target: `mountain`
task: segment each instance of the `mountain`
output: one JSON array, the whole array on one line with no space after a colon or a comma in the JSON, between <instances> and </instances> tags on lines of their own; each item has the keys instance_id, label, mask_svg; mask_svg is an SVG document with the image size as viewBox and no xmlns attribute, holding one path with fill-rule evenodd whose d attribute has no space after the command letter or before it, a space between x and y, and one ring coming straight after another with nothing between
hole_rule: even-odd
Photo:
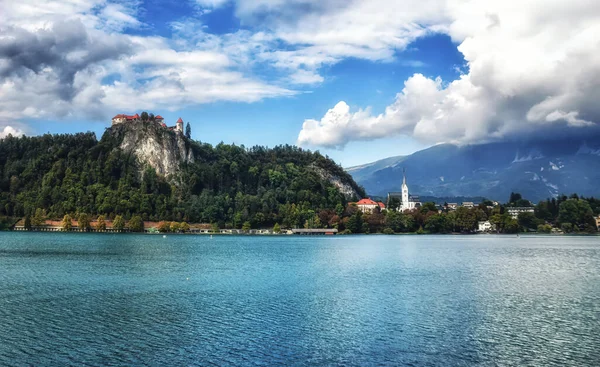
<instances>
[{"instance_id":1,"label":"mountain","mask_svg":"<svg viewBox=\"0 0 600 367\"><path fill-rule=\"evenodd\" d=\"M107 129L99 141L93 133L64 134L29 137L7 137L0 140L0 216L21 217L43 208L50 218L60 218L66 214L86 213L93 215L123 216L127 219L136 214L147 220L168 220L216 223L240 227L246 221L255 226L271 226L276 222L288 226L302 226L306 220L312 220L318 210L333 209L356 197L364 196L364 192L340 166L318 153L291 146L279 146L272 149L261 147L246 148L222 143L214 146L192 140L153 121L137 121L114 125Z\"/></svg>"},{"instance_id":2,"label":"mountain","mask_svg":"<svg viewBox=\"0 0 600 367\"><path fill-rule=\"evenodd\" d=\"M436 145L407 156L393 157L360 166L346 168L356 181L365 188L368 194L384 196L390 191L399 191L402 180L402 170L406 169L407 179L411 193L423 196L448 197L463 196L467 197L482 196L493 200L506 201L512 191L519 192L525 197L533 201L537 201L563 194L577 193L588 196L600 196L600 141L596 139L574 139L529 141L525 142L507 142L460 146L449 144Z\"/></svg>"}]
</instances>

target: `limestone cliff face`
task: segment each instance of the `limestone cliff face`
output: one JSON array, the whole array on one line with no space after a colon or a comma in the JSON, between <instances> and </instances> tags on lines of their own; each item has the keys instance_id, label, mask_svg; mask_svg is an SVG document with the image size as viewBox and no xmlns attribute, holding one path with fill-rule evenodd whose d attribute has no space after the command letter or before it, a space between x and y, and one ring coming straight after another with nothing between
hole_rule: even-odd
<instances>
[{"instance_id":1,"label":"limestone cliff face","mask_svg":"<svg viewBox=\"0 0 600 367\"><path fill-rule=\"evenodd\" d=\"M348 182L344 178L334 174L330 172L323 168L317 166L313 164L311 167L314 171L318 173L321 179L325 180L329 182L333 185L349 200L353 198L360 198L362 197L358 191Z\"/></svg>"},{"instance_id":2,"label":"limestone cliff face","mask_svg":"<svg viewBox=\"0 0 600 367\"><path fill-rule=\"evenodd\" d=\"M119 145L120 149L127 153L134 154L137 158L140 165L140 169L147 165L155 169L157 174L163 176L170 176L176 174L181 163L190 163L194 162L194 156L188 140L181 134L170 130L152 122L135 122L116 125L110 128L111 134Z\"/></svg>"}]
</instances>

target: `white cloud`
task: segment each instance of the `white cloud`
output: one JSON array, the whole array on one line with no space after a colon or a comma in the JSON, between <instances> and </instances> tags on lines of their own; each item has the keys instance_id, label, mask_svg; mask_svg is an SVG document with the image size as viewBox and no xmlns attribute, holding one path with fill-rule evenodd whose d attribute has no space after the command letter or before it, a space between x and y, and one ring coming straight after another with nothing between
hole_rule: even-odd
<instances>
[{"instance_id":1,"label":"white cloud","mask_svg":"<svg viewBox=\"0 0 600 367\"><path fill-rule=\"evenodd\" d=\"M580 127L598 124L600 117L600 107L596 100L600 92L600 3L584 0L563 1L555 0L549 1L533 0L524 2L515 0L491 1L454 1L437 1L433 9L442 9L447 19L429 28L425 31L444 31L460 44L457 49L464 55L469 70L462 77L445 85L440 81L417 74L407 80L402 91L384 113L374 116L368 108L352 114L343 101L327 113L320 121L306 120L298 138L299 144L341 147L351 140L369 140L392 134L408 134L428 142L476 142L501 138L519 133L559 126ZM415 13L415 22L423 18Z\"/></svg>"},{"instance_id":2,"label":"white cloud","mask_svg":"<svg viewBox=\"0 0 600 367\"><path fill-rule=\"evenodd\" d=\"M16 137L21 136L25 133L23 131L17 128L15 128L11 126L5 126L0 132L0 139L4 138L10 135L14 136Z\"/></svg>"}]
</instances>

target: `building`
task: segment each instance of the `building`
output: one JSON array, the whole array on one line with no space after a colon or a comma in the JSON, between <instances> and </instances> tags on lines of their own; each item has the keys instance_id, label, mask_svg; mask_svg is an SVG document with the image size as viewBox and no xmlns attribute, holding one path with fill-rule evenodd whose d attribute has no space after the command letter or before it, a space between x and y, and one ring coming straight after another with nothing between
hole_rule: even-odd
<instances>
[{"instance_id":1,"label":"building","mask_svg":"<svg viewBox=\"0 0 600 367\"><path fill-rule=\"evenodd\" d=\"M447 203L445 206L446 210L456 210L458 207L458 203Z\"/></svg>"},{"instance_id":2,"label":"building","mask_svg":"<svg viewBox=\"0 0 600 367\"><path fill-rule=\"evenodd\" d=\"M600 230L600 216L596 217L598 218L595 218L597 229Z\"/></svg>"},{"instance_id":3,"label":"building","mask_svg":"<svg viewBox=\"0 0 600 367\"><path fill-rule=\"evenodd\" d=\"M164 127L182 134L184 133L184 122L181 117L177 120L175 126L168 127L165 123L164 118L160 115L154 116L154 122ZM112 126L124 123L137 122L141 121L141 117L137 113L133 115L119 114L112 118Z\"/></svg>"},{"instance_id":4,"label":"building","mask_svg":"<svg viewBox=\"0 0 600 367\"><path fill-rule=\"evenodd\" d=\"M112 118L112 125L129 122L135 122L140 121L140 117L137 113L134 115L118 114Z\"/></svg>"},{"instance_id":5,"label":"building","mask_svg":"<svg viewBox=\"0 0 600 367\"><path fill-rule=\"evenodd\" d=\"M495 231L495 227L491 222L487 221L479 221L478 224L478 232L488 232Z\"/></svg>"},{"instance_id":6,"label":"building","mask_svg":"<svg viewBox=\"0 0 600 367\"><path fill-rule=\"evenodd\" d=\"M392 199L397 199L401 202L397 210L401 211L411 210L422 207L419 201L419 197L414 195L410 195L406 180L405 170L403 170L403 180L401 188L402 192L388 192L388 201L387 206L389 206Z\"/></svg>"},{"instance_id":7,"label":"building","mask_svg":"<svg viewBox=\"0 0 600 367\"><path fill-rule=\"evenodd\" d=\"M532 207L507 207L506 210L509 215L514 219L517 219L519 214L522 213L534 213L534 208Z\"/></svg>"},{"instance_id":8,"label":"building","mask_svg":"<svg viewBox=\"0 0 600 367\"><path fill-rule=\"evenodd\" d=\"M472 202L463 202L462 205L463 207L471 209L472 208L474 208L475 204Z\"/></svg>"},{"instance_id":9,"label":"building","mask_svg":"<svg viewBox=\"0 0 600 367\"><path fill-rule=\"evenodd\" d=\"M373 213L373 212L376 208L380 208L380 210L382 210L386 207L384 203L374 201L369 198L365 198L355 203L350 203L356 205L361 212L366 213Z\"/></svg>"}]
</instances>

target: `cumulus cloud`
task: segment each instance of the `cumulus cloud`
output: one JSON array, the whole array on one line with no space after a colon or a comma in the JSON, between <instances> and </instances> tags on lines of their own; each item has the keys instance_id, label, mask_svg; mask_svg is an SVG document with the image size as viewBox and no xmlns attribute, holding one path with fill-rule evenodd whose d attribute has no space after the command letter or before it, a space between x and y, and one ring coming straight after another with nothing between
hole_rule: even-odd
<instances>
[{"instance_id":1,"label":"cumulus cloud","mask_svg":"<svg viewBox=\"0 0 600 367\"><path fill-rule=\"evenodd\" d=\"M23 121L31 119L72 119L93 116L97 119L104 119L113 113L141 109L177 109L189 105L218 101L233 101L252 102L267 98L291 95L295 92L281 85L263 81L245 69L250 52L235 46L254 39L254 43L262 43L263 37L246 31L220 36L207 34L199 25L194 28L194 37L184 37L184 29L175 27L172 39L159 36L137 36L129 34L124 30L147 27L137 19L141 4L136 0L113 2L102 0L53 1L27 0L16 2L0 1L0 100L0 123L5 125L12 121ZM215 7L223 2L213 1Z\"/></svg>"},{"instance_id":2,"label":"cumulus cloud","mask_svg":"<svg viewBox=\"0 0 600 367\"><path fill-rule=\"evenodd\" d=\"M17 128L15 128L11 126L5 126L0 132L0 139L2 139L10 135L17 137L17 136L21 136L25 133L23 131Z\"/></svg>"},{"instance_id":3,"label":"cumulus cloud","mask_svg":"<svg viewBox=\"0 0 600 367\"><path fill-rule=\"evenodd\" d=\"M408 134L427 142L452 142L465 143L499 139L524 132L538 131L558 127L578 128L596 126L600 120L600 106L596 101L600 88L600 3L585 0L563 1L438 1L434 8L444 11L439 23L432 23L424 32L443 32L448 34L459 44L458 49L464 56L469 70L458 79L447 83L417 74L408 79L392 104L381 114L375 115L367 108L351 112L346 103L341 102L329 111L319 121L311 119L305 121L298 138L299 144L340 147L352 140L369 140L392 134ZM421 19L416 12L414 20Z\"/></svg>"}]
</instances>

